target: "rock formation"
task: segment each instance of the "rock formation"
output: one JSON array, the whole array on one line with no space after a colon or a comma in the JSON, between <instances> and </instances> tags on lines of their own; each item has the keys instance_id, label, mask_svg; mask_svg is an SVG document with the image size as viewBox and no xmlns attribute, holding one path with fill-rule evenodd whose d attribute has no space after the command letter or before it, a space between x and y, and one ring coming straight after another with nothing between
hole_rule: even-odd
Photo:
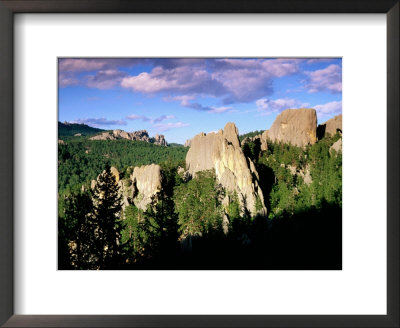
<instances>
[{"instance_id":1,"label":"rock formation","mask_svg":"<svg viewBox=\"0 0 400 328\"><path fill-rule=\"evenodd\" d=\"M213 169L215 169L216 177L219 183L229 192L237 192L241 204L254 216L257 212L256 207L257 197L260 201L262 209L266 213L263 194L258 183L259 177L253 163L248 159L246 159L241 148L238 136L238 131L234 123L227 123L224 129L216 133L208 133L210 134L201 133L197 135L192 139L190 148L186 157L186 163L187 169L191 175L195 176L196 172Z\"/></svg>"},{"instance_id":2,"label":"rock formation","mask_svg":"<svg viewBox=\"0 0 400 328\"><path fill-rule=\"evenodd\" d=\"M187 139L184 145L184 147L190 147L191 145L192 139L188 139L188 141Z\"/></svg>"},{"instance_id":3,"label":"rock formation","mask_svg":"<svg viewBox=\"0 0 400 328\"><path fill-rule=\"evenodd\" d=\"M146 165L139 167L135 167L129 179L121 179L118 171L114 166L109 169L114 176L122 197L122 204L124 208L130 204L134 203L135 206L145 211L150 203L157 198L157 194L161 191L162 181L161 166L154 164ZM97 184L97 180L91 180L91 189L93 190Z\"/></svg>"},{"instance_id":4,"label":"rock formation","mask_svg":"<svg viewBox=\"0 0 400 328\"><path fill-rule=\"evenodd\" d=\"M261 149L262 151L266 151L268 148L267 142L268 136L269 131L267 130L266 130L260 135L261 145Z\"/></svg>"},{"instance_id":5,"label":"rock formation","mask_svg":"<svg viewBox=\"0 0 400 328\"><path fill-rule=\"evenodd\" d=\"M116 140L116 137L114 137L113 133L108 132L104 132L100 134L90 138L90 140Z\"/></svg>"},{"instance_id":6,"label":"rock formation","mask_svg":"<svg viewBox=\"0 0 400 328\"><path fill-rule=\"evenodd\" d=\"M113 140L122 139L142 141L149 142L163 146L167 146L167 143L165 139L164 135L160 135L156 134L154 138L150 138L146 130L142 130L131 132L127 132L119 129L108 132L104 132L100 134L90 138L90 140Z\"/></svg>"},{"instance_id":7,"label":"rock formation","mask_svg":"<svg viewBox=\"0 0 400 328\"><path fill-rule=\"evenodd\" d=\"M296 175L301 177L303 180L305 184L309 185L312 183L312 179L309 166L308 165L303 169L300 168L300 169L295 166L291 165L287 165L287 167L292 175ZM283 165L282 163L281 166L285 167L284 163Z\"/></svg>"},{"instance_id":8,"label":"rock formation","mask_svg":"<svg viewBox=\"0 0 400 328\"><path fill-rule=\"evenodd\" d=\"M161 190L162 185L162 181L161 166L154 164L149 165L145 165L140 167L135 167L133 172L130 178L132 182L132 198L135 205L142 210L146 210L148 205L149 205Z\"/></svg>"},{"instance_id":9,"label":"rock formation","mask_svg":"<svg viewBox=\"0 0 400 328\"><path fill-rule=\"evenodd\" d=\"M342 133L342 114L340 114L330 119L324 123L319 125L318 128L318 139L322 139L324 136L329 135L333 136L334 135L338 132Z\"/></svg>"},{"instance_id":10,"label":"rock formation","mask_svg":"<svg viewBox=\"0 0 400 328\"><path fill-rule=\"evenodd\" d=\"M160 135L156 134L154 137L154 144L160 145L163 146L167 146L167 143L165 139L164 135Z\"/></svg>"},{"instance_id":11,"label":"rock formation","mask_svg":"<svg viewBox=\"0 0 400 328\"><path fill-rule=\"evenodd\" d=\"M278 115L268 132L268 138L273 141L288 143L296 146L303 147L309 144L314 144L317 140L316 136L317 122L316 110L303 108L301 109L287 109Z\"/></svg>"},{"instance_id":12,"label":"rock formation","mask_svg":"<svg viewBox=\"0 0 400 328\"><path fill-rule=\"evenodd\" d=\"M341 152L342 150L342 138L341 138L335 142L330 148L329 150L331 154L333 149L334 150L337 152Z\"/></svg>"}]
</instances>

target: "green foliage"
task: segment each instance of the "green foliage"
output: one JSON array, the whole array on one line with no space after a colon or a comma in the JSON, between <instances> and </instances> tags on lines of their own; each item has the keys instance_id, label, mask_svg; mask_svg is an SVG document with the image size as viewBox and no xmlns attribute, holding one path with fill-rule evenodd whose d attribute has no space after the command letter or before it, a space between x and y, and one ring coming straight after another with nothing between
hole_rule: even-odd
<instances>
[{"instance_id":1,"label":"green foliage","mask_svg":"<svg viewBox=\"0 0 400 328\"><path fill-rule=\"evenodd\" d=\"M239 218L240 218L240 205L238 196L236 191L234 191L232 195L229 195L229 203L227 207L227 213L229 217L230 223Z\"/></svg>"},{"instance_id":2,"label":"green foliage","mask_svg":"<svg viewBox=\"0 0 400 328\"><path fill-rule=\"evenodd\" d=\"M92 257L91 245L93 241L94 229L91 213L93 208L92 204L91 195L85 192L71 194L59 201L59 214L58 229L59 245L58 249L59 253L59 265L60 269L88 269L93 267L91 265Z\"/></svg>"},{"instance_id":3,"label":"green foliage","mask_svg":"<svg viewBox=\"0 0 400 328\"><path fill-rule=\"evenodd\" d=\"M260 155L261 151L261 143L259 139L255 139L257 140L251 141L243 145L242 148L244 154L247 159L247 157L249 158L253 161L257 161Z\"/></svg>"},{"instance_id":4,"label":"green foliage","mask_svg":"<svg viewBox=\"0 0 400 328\"><path fill-rule=\"evenodd\" d=\"M341 137L337 134L332 137L326 137L313 145L301 148L286 144L280 143L268 143L268 151L261 156L257 164L260 175L264 178L262 167L267 167L271 169L273 173L275 181L272 186L269 196L269 201L268 205L270 218L276 218L285 215L291 215L312 208L321 208L326 202L342 207L342 155L335 152L330 153L329 149L331 145ZM304 175L308 170L311 175L312 183L307 185L299 172Z\"/></svg>"},{"instance_id":5,"label":"green foliage","mask_svg":"<svg viewBox=\"0 0 400 328\"><path fill-rule=\"evenodd\" d=\"M179 231L185 235L196 235L210 232L212 230L221 230L222 218L222 208L221 201L222 189L216 184L215 173L212 171L197 172L196 177L188 182L175 188L174 196L176 209L178 214Z\"/></svg>"},{"instance_id":6,"label":"green foliage","mask_svg":"<svg viewBox=\"0 0 400 328\"><path fill-rule=\"evenodd\" d=\"M251 138L258 135L262 134L265 131L261 130L255 130L257 131L253 131L245 134L239 135L239 140L241 141L245 139L246 137Z\"/></svg>"},{"instance_id":7,"label":"green foliage","mask_svg":"<svg viewBox=\"0 0 400 328\"><path fill-rule=\"evenodd\" d=\"M96 185L93 191L93 202L94 206L93 213L93 223L96 228L95 233L95 239L93 243L93 251L95 254L99 268L106 269L116 268L119 263L121 255L121 249L120 245L121 239L121 231L122 227L120 218L122 209L122 202L118 186L114 176L111 172L109 165L106 165L105 171L99 175Z\"/></svg>"},{"instance_id":8,"label":"green foliage","mask_svg":"<svg viewBox=\"0 0 400 328\"><path fill-rule=\"evenodd\" d=\"M144 165L154 163L158 164L167 161L179 161L184 160L188 149L184 147L165 147L141 141L119 140L91 140L79 138L75 140L71 140L66 144L59 144L58 151L58 185L60 194L66 194L79 191L83 183L88 187L91 180L96 178L102 171L106 164L116 167L121 171L125 171L128 167Z\"/></svg>"},{"instance_id":9,"label":"green foliage","mask_svg":"<svg viewBox=\"0 0 400 328\"><path fill-rule=\"evenodd\" d=\"M341 232L339 219L342 202L342 153L329 150L332 144L342 136L338 135L325 137L312 146L301 148L281 143L268 143L268 150L261 152L256 142L250 142L242 150L253 161L259 175L259 185L262 189L270 220L261 215L253 217L245 209L245 199L240 199L236 192L226 194L217 182L214 170L198 172L194 178L188 181L178 171L178 167L184 167L187 148L179 146L163 147L139 141L119 140L92 141L87 138L72 137L66 145L59 145L59 269L87 269L146 268L163 264L160 268L178 263L185 257L180 250L180 240L189 240L197 257L192 257L188 263L200 263L213 258L218 265L222 261L237 263L239 256L244 269L250 255L253 264L266 259L276 261L283 259L283 268L295 247L299 264L303 263L302 253L291 239L304 246L304 240L310 239L310 248L302 248L309 252L325 242L318 239L320 234L327 237L327 245L340 245L338 237ZM162 188L145 211L139 209L133 204L127 205L122 213L119 188L110 170L110 165L118 167L125 186L130 186L133 167L152 163L161 164ZM225 211L229 219L229 232L226 236L222 234L222 221ZM93 192L86 192L91 180L100 175ZM258 196L255 205L257 212L264 207ZM230 201L224 206L220 203L226 195ZM327 248L327 250L340 255L336 248ZM311 183L305 184L308 173L312 179ZM282 251L284 257L272 253ZM82 183L87 187L81 190ZM306 238L298 235L300 231Z\"/></svg>"}]
</instances>

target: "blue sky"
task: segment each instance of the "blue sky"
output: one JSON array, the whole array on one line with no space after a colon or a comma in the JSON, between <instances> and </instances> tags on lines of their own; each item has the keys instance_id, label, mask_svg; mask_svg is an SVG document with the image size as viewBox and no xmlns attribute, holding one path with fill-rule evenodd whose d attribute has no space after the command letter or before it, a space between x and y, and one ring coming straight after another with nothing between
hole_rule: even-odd
<instances>
[{"instance_id":1,"label":"blue sky","mask_svg":"<svg viewBox=\"0 0 400 328\"><path fill-rule=\"evenodd\" d=\"M227 122L235 122L241 134L256 130L265 130L269 128L278 114L287 108L313 108L317 110L318 124L342 112L342 63L340 58L307 59L281 58L220 58L216 59L178 58L64 58L59 60L59 121L81 123L105 129L122 129L129 132L146 129L150 135L164 134L168 142L184 143L188 139L201 132L209 132L222 129Z\"/></svg>"}]
</instances>

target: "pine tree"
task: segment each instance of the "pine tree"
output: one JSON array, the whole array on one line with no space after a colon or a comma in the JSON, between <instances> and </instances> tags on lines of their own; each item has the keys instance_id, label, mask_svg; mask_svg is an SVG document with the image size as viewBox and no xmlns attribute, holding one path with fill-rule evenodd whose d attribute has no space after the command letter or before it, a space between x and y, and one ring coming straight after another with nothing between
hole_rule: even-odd
<instances>
[{"instance_id":1,"label":"pine tree","mask_svg":"<svg viewBox=\"0 0 400 328\"><path fill-rule=\"evenodd\" d=\"M92 232L91 217L92 203L90 195L85 192L81 192L77 193L73 193L65 198L64 211L64 216L59 218L59 235L63 237L63 240L59 239L59 249L65 249L63 256L65 257L62 261L66 264L63 268L85 269L90 268L90 262L91 252L90 247Z\"/></svg>"},{"instance_id":2,"label":"pine tree","mask_svg":"<svg viewBox=\"0 0 400 328\"><path fill-rule=\"evenodd\" d=\"M111 173L110 166L106 165L105 171L99 175L96 185L93 191L93 200L94 206L93 217L93 221L96 226L95 233L95 238L94 249L96 253L98 269L114 269L120 264L122 248L121 245L121 234L122 226L121 221L122 201L118 185L116 181L115 176Z\"/></svg>"}]
</instances>

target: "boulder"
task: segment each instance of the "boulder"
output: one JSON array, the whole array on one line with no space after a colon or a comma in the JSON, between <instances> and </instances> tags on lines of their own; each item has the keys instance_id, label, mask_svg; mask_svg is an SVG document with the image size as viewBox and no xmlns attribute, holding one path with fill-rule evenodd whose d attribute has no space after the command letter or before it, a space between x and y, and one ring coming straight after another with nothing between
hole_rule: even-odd
<instances>
[{"instance_id":1,"label":"boulder","mask_svg":"<svg viewBox=\"0 0 400 328\"><path fill-rule=\"evenodd\" d=\"M194 177L197 172L207 170L214 169L217 180L228 192L237 192L241 204L253 215L257 214L256 207L257 197L264 205L264 197L258 182L258 174L252 162L245 157L241 148L238 136L238 131L234 123L227 123L224 130L207 134L203 133L198 134L192 139L190 148L186 157L186 164L188 172Z\"/></svg>"},{"instance_id":2,"label":"boulder","mask_svg":"<svg viewBox=\"0 0 400 328\"><path fill-rule=\"evenodd\" d=\"M301 108L303 109L288 109L279 114L272 125L267 134L269 139L276 142L290 143L291 144L299 147L303 147L309 144L314 144L317 140L316 136L317 122L317 118L315 109Z\"/></svg>"}]
</instances>

